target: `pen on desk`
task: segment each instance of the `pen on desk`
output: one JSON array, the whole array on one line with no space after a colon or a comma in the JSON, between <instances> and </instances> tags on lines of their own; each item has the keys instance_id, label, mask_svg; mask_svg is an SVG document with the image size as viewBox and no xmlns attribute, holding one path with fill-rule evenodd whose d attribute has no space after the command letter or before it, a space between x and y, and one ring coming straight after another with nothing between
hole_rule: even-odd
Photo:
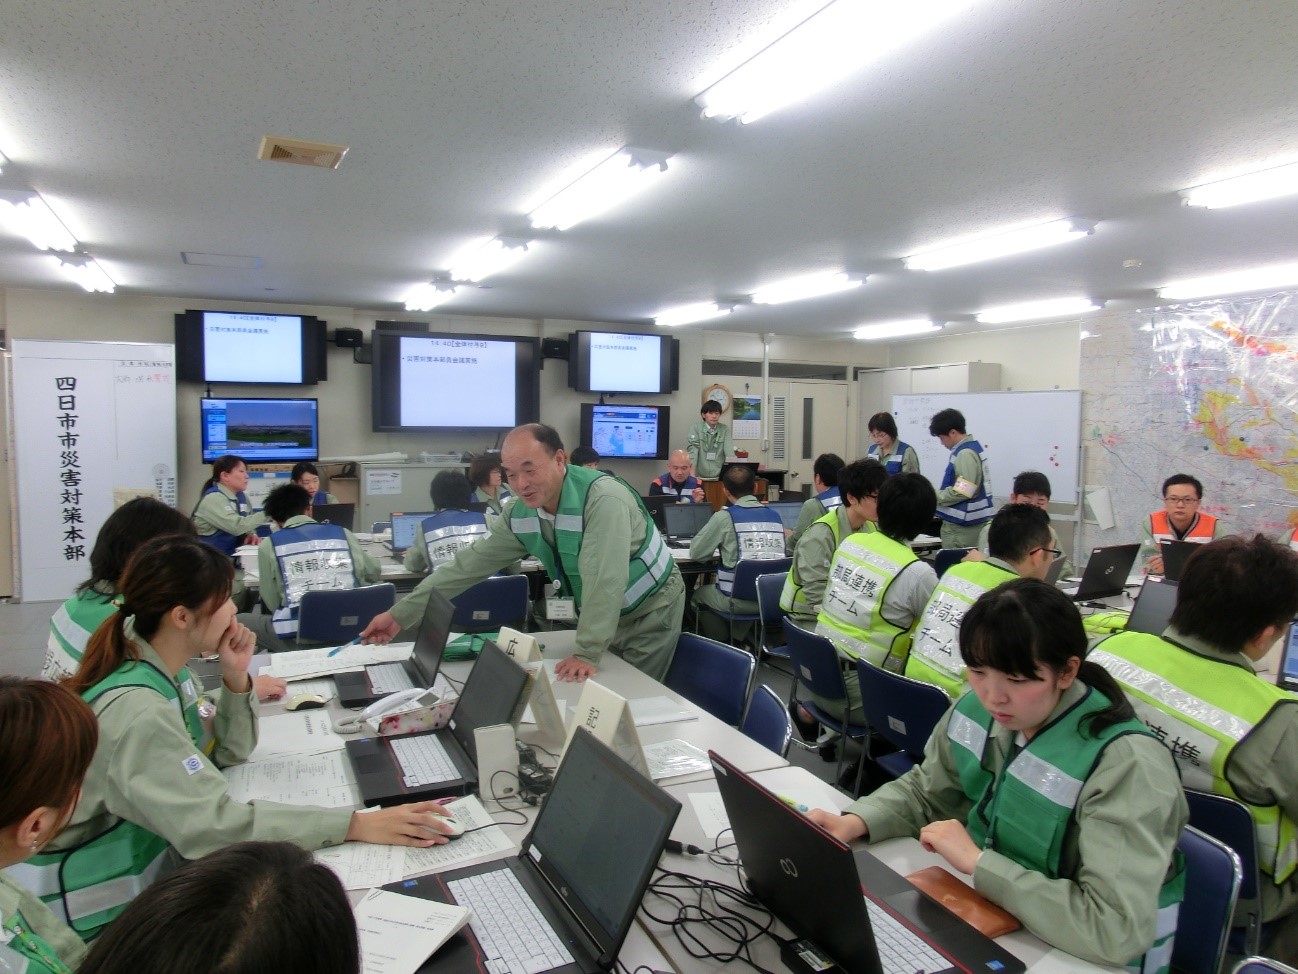
<instances>
[{"instance_id":1,"label":"pen on desk","mask_svg":"<svg viewBox=\"0 0 1298 974\"><path fill-rule=\"evenodd\" d=\"M326 657L332 657L337 655L350 646L360 644L362 638L358 635L356 638L345 644L339 646L329 651Z\"/></svg>"},{"instance_id":2,"label":"pen on desk","mask_svg":"<svg viewBox=\"0 0 1298 974\"><path fill-rule=\"evenodd\" d=\"M810 810L808 806L790 797L781 794L777 794L777 798L792 808L801 813L806 813Z\"/></svg>"}]
</instances>

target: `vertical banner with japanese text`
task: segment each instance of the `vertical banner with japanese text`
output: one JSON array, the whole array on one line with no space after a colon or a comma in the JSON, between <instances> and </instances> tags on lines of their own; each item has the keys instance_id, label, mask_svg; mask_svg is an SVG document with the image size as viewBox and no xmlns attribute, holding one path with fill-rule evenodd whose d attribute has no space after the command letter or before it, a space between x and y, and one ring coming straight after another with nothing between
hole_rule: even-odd
<instances>
[{"instance_id":1,"label":"vertical banner with japanese text","mask_svg":"<svg viewBox=\"0 0 1298 974\"><path fill-rule=\"evenodd\" d=\"M19 591L24 601L63 600L90 574L89 555L100 527L121 500L146 493L174 506L176 502L176 456L174 347L168 344L15 340L12 344L12 415L17 497Z\"/></svg>"}]
</instances>

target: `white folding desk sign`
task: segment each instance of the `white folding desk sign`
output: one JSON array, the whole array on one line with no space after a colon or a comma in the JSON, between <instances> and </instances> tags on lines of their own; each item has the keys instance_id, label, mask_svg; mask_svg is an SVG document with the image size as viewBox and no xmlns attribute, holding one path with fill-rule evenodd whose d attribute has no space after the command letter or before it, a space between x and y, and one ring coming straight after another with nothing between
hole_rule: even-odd
<instances>
[{"instance_id":1,"label":"white folding desk sign","mask_svg":"<svg viewBox=\"0 0 1298 974\"><path fill-rule=\"evenodd\" d=\"M598 739L648 778L652 778L634 722L633 716L625 698L592 680L587 679L567 730L567 739L564 746L565 751L578 726L584 726Z\"/></svg>"},{"instance_id":2,"label":"white folding desk sign","mask_svg":"<svg viewBox=\"0 0 1298 974\"><path fill-rule=\"evenodd\" d=\"M530 712L532 722L536 724L539 741L552 745L558 745L561 741L566 749L565 727L551 681L543 661L537 660L522 663L529 675L512 723L516 725Z\"/></svg>"},{"instance_id":3,"label":"white folding desk sign","mask_svg":"<svg viewBox=\"0 0 1298 974\"><path fill-rule=\"evenodd\" d=\"M495 644L508 656L521 664L527 664L540 661L542 657L540 645L535 637L529 634L523 633L509 627L501 627Z\"/></svg>"}]
</instances>

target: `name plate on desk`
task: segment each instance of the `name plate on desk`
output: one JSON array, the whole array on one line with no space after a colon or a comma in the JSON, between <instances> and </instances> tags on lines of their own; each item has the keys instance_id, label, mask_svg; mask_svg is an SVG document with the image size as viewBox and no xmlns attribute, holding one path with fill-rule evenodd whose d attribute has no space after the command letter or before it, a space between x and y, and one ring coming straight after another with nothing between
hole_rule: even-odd
<instances>
[{"instance_id":1,"label":"name plate on desk","mask_svg":"<svg viewBox=\"0 0 1298 974\"><path fill-rule=\"evenodd\" d=\"M564 748L565 752L579 726L586 728L598 739L648 778L652 778L635 726L632 714L625 698L594 681L587 679L568 727Z\"/></svg>"},{"instance_id":2,"label":"name plate on desk","mask_svg":"<svg viewBox=\"0 0 1298 974\"><path fill-rule=\"evenodd\" d=\"M529 634L523 633L509 627L501 627L495 643L505 654L521 664L539 662L542 658L540 646L535 637Z\"/></svg>"}]
</instances>

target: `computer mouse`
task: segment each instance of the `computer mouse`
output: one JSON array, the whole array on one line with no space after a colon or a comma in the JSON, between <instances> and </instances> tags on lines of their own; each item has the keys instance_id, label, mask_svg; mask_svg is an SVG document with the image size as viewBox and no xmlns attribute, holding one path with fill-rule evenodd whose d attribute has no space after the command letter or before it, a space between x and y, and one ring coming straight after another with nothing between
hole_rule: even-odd
<instances>
[{"instance_id":1,"label":"computer mouse","mask_svg":"<svg viewBox=\"0 0 1298 974\"><path fill-rule=\"evenodd\" d=\"M327 702L326 697L312 693L302 693L290 697L285 704L287 710L292 711L323 708Z\"/></svg>"},{"instance_id":2,"label":"computer mouse","mask_svg":"<svg viewBox=\"0 0 1298 974\"><path fill-rule=\"evenodd\" d=\"M443 832L452 840L457 839L463 835L465 830L464 825L454 818L448 817L444 817L440 823L447 831Z\"/></svg>"}]
</instances>

